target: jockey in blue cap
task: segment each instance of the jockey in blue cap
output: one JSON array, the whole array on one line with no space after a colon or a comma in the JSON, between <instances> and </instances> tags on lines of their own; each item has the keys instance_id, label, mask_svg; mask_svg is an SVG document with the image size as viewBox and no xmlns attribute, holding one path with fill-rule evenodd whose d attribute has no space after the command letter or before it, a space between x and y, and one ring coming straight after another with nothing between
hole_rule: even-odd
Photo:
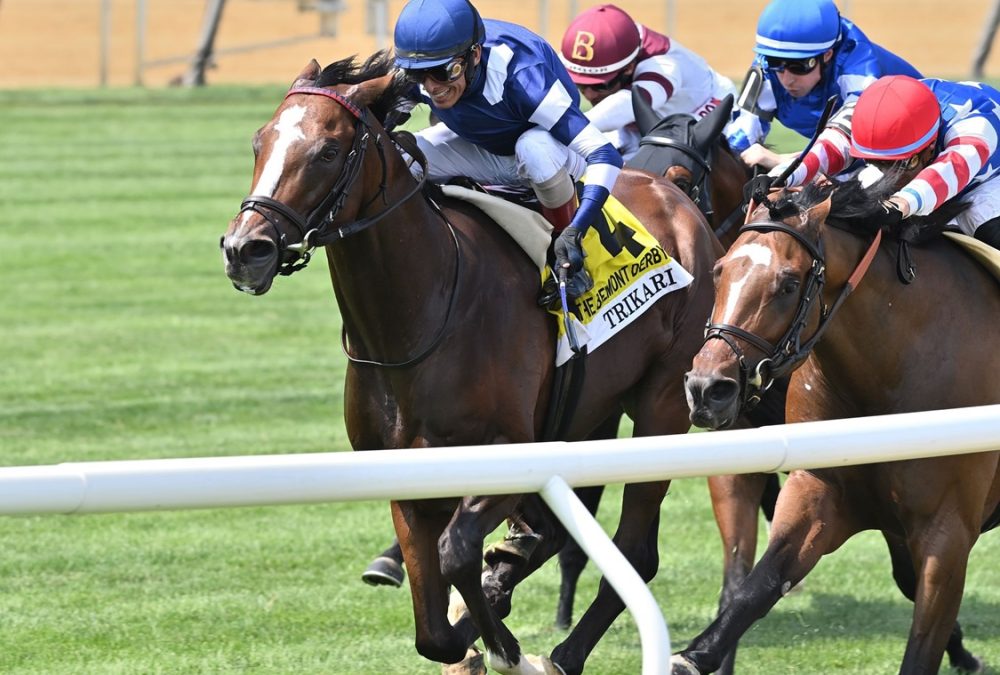
<instances>
[{"instance_id":1,"label":"jockey in blue cap","mask_svg":"<svg viewBox=\"0 0 1000 675\"><path fill-rule=\"evenodd\" d=\"M739 151L748 165L760 164L769 169L793 155L783 157L762 146L775 117L785 126L808 138L813 136L827 100L834 95L838 98L835 110L856 99L865 88L884 75L901 74L917 78L922 77L910 64L872 42L849 20L841 16L832 0L771 0L759 17L754 51L757 55L751 67L738 102L739 115L725 132L732 148ZM841 115L849 115L849 109L845 109Z\"/></svg>"},{"instance_id":2,"label":"jockey in blue cap","mask_svg":"<svg viewBox=\"0 0 1000 675\"><path fill-rule=\"evenodd\" d=\"M624 163L619 153L581 111L579 92L553 48L541 37L515 24L482 18L468 0L411 0L404 6L394 29L395 62L409 80L421 86L421 94L441 122L416 134L418 145L427 158L427 178L435 181L464 175L484 184L532 186L546 215L560 233L555 245L556 268L569 270L568 294L579 295L592 283L583 271L582 235L599 214ZM576 207L575 180L582 178L585 184Z\"/></svg>"}]
</instances>

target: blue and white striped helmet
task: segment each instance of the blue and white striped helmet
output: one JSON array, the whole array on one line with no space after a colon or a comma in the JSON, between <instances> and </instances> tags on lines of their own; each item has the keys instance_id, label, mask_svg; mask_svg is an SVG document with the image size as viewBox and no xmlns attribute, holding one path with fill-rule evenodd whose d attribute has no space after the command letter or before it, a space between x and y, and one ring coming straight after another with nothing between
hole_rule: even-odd
<instances>
[{"instance_id":1,"label":"blue and white striped helmet","mask_svg":"<svg viewBox=\"0 0 1000 675\"><path fill-rule=\"evenodd\" d=\"M831 0L772 0L762 12L758 21L756 40L754 50L757 54L788 59L804 59L822 54L836 44L840 31L840 18L838 9Z\"/></svg>"}]
</instances>

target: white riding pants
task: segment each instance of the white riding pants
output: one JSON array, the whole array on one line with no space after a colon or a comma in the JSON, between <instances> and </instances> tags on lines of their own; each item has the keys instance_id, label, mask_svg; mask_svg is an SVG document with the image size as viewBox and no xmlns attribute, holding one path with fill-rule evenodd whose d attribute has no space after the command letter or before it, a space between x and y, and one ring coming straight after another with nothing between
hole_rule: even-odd
<instances>
[{"instance_id":1,"label":"white riding pants","mask_svg":"<svg viewBox=\"0 0 1000 675\"><path fill-rule=\"evenodd\" d=\"M534 186L552 180L560 170L566 170L574 181L581 178L586 168L585 159L558 141L547 131L538 127L529 129L515 142L515 156L499 156L461 138L441 123L415 133L418 146L427 158L427 179L433 182L442 182L454 177L465 176L485 185ZM410 171L419 172L419 166L413 162Z\"/></svg>"},{"instance_id":2,"label":"white riding pants","mask_svg":"<svg viewBox=\"0 0 1000 675\"><path fill-rule=\"evenodd\" d=\"M955 227L964 234L972 236L980 225L1000 215L1000 180L993 178L977 186L967 195L961 198L971 203L968 209L947 224Z\"/></svg>"}]
</instances>

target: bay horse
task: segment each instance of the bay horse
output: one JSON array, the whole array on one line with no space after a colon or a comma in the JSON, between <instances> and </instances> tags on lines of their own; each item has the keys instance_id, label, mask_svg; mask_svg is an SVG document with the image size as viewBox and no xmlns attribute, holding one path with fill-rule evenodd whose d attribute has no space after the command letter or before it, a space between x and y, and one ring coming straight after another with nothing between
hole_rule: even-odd
<instances>
[{"instance_id":1,"label":"bay horse","mask_svg":"<svg viewBox=\"0 0 1000 675\"><path fill-rule=\"evenodd\" d=\"M358 66L353 58L338 61L323 69L313 60L299 74L273 116L254 136L255 161L251 191L220 242L227 275L235 288L256 296L268 292L276 276L302 269L313 247L324 247L343 328L342 342L348 357L345 379L345 426L355 450L531 442L541 434L554 376L556 321L537 306L539 271L515 242L476 207L448 197L412 176L400 147L420 162L417 146L384 130L410 85L394 75L391 57L380 51ZM682 376L701 343L703 324L712 305L711 266L721 251L696 208L668 181L638 172L622 171L613 193L694 278L688 287L665 295L620 333L586 357L587 376L564 438L577 441L621 409L634 420L634 433L641 435L682 434L689 429ZM541 503L536 494L390 502L392 518L408 572L419 654L442 663L462 662L480 634L495 670L530 674L554 671L553 661L567 673L581 673L587 655L625 606L607 582L569 636L552 652L551 661L526 656L502 619L507 610L483 590L483 538L512 514L527 513ZM626 485L621 519L613 540L644 580L652 579L658 564L656 541L660 506L668 481ZM448 620L449 586L460 594L468 610Z\"/></svg>"},{"instance_id":2,"label":"bay horse","mask_svg":"<svg viewBox=\"0 0 1000 675\"><path fill-rule=\"evenodd\" d=\"M774 377L792 370L786 412L789 423L1000 403L1000 346L995 327L1000 301L996 279L958 247L935 232L964 205L949 203L928 219L911 218L892 233L879 226L880 200L893 191L891 176L866 191L855 179L840 186L811 185L799 192L782 194L756 209L737 240L715 267L716 299L705 342L685 379L693 421L703 427L724 428L737 418L741 406ZM978 673L983 664L965 649L957 620L970 550L980 533L996 525L1000 513L999 451L976 454L792 472L781 490L767 550L719 617L674 658L673 673L712 673L736 641L826 555L860 530L879 530L888 545L896 585L914 604L912 625L900 668L900 673L937 673L945 650L953 667Z\"/></svg>"},{"instance_id":3,"label":"bay horse","mask_svg":"<svg viewBox=\"0 0 1000 675\"><path fill-rule=\"evenodd\" d=\"M722 130L730 119L734 101L731 95L724 98L715 109L699 119L683 113L660 118L647 101L633 89L632 103L637 125L643 136L638 151L627 161L627 166L663 176L675 184L699 206L724 248L732 246L744 218L743 186L754 174L727 142ZM754 564L757 549L758 507L770 524L779 490L777 474L748 474L711 476L707 479L715 520L720 533L723 555L723 577L719 601L720 611L726 606ZM556 626L569 627L571 619L573 592L587 558L571 539L559 555L561 579ZM752 408L742 411L738 426L746 428L785 423L785 393L789 378L778 379ZM726 658L718 671L724 675L730 675L734 672L735 649ZM586 495L588 506L595 506L599 493Z\"/></svg>"}]
</instances>

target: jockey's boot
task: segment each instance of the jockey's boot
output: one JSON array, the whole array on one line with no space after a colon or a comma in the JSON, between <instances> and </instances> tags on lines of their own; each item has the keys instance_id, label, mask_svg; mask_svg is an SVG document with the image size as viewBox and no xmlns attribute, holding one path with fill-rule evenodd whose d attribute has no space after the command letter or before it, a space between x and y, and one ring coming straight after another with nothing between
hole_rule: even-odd
<instances>
[{"instance_id":1,"label":"jockey's boot","mask_svg":"<svg viewBox=\"0 0 1000 675\"><path fill-rule=\"evenodd\" d=\"M552 208L543 205L541 208L543 216L554 226L554 234L558 234L568 226L576 212L577 208L577 201L575 196L560 206Z\"/></svg>"}]
</instances>

